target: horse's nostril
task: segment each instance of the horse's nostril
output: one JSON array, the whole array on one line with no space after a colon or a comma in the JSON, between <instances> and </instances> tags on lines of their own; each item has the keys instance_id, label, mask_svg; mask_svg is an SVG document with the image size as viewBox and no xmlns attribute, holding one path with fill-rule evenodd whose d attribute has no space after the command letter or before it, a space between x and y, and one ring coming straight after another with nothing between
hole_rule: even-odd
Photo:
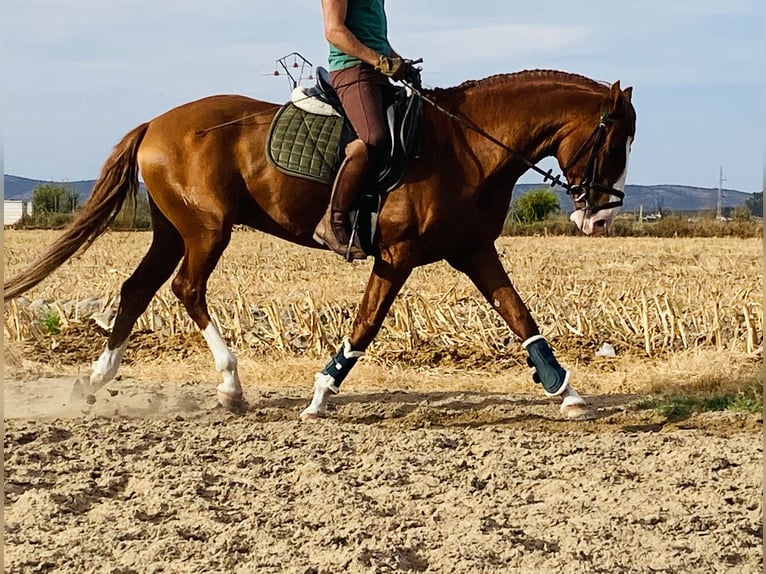
<instances>
[{"instance_id":1,"label":"horse's nostril","mask_svg":"<svg viewBox=\"0 0 766 574\"><path fill-rule=\"evenodd\" d=\"M604 229L606 226L606 220L598 220L594 222L594 228L597 229Z\"/></svg>"}]
</instances>

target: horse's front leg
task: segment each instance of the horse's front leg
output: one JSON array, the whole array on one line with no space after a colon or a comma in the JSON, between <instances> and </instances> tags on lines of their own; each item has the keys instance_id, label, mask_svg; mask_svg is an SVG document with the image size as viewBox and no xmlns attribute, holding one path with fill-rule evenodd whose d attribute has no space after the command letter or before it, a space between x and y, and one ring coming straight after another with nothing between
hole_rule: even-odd
<instances>
[{"instance_id":1,"label":"horse's front leg","mask_svg":"<svg viewBox=\"0 0 766 574\"><path fill-rule=\"evenodd\" d=\"M377 259L375 263L365 291L363 299L354 321L351 336L344 341L337 353L315 377L313 397L311 403L300 415L301 420L310 420L326 416L329 397L339 392L340 385L377 334L396 296L411 272L412 265L397 265Z\"/></svg>"},{"instance_id":2,"label":"horse's front leg","mask_svg":"<svg viewBox=\"0 0 766 574\"><path fill-rule=\"evenodd\" d=\"M502 317L514 333L523 340L522 344L529 354L528 364L536 370L532 378L542 386L547 396L562 398L561 413L568 418L579 418L589 415L590 411L583 399L570 383L570 373L560 366L547 342L540 333L537 325L526 306L512 284L500 261L493 244L447 260L452 266L468 275L479 290Z\"/></svg>"}]
</instances>

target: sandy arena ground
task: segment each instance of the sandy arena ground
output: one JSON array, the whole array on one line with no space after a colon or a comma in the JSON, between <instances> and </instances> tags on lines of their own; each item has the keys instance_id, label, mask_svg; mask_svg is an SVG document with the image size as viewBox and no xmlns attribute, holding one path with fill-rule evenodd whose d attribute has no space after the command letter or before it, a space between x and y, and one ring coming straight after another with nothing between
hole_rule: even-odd
<instances>
[{"instance_id":1,"label":"sandy arena ground","mask_svg":"<svg viewBox=\"0 0 766 574\"><path fill-rule=\"evenodd\" d=\"M443 265L425 267L411 278L402 305L395 310L369 354L357 365L333 404L332 418L304 425L297 418L310 399L312 377L332 355L263 336L275 329L289 338L308 331L292 324L269 330L264 310L306 309L306 292L333 345L345 333L367 278L369 264L343 267L340 276L335 255L314 253L251 233L238 233L211 280L211 301L231 336L249 329L238 347L240 374L250 406L237 416L215 406L215 387L219 379L203 339L165 286L153 306L172 328L164 330L148 322L134 332L118 377L88 402L71 391L104 346L105 334L80 317L55 337L45 336L23 310L6 315L4 394L5 573L11 574L382 573L389 572L566 574L749 573L762 572L762 416L725 412L669 419L636 404L655 394L730 391L760 380L762 369L762 243L758 240L501 238L504 263L547 332L556 332L555 345L576 386L596 408L596 420L568 423L532 382L522 348L484 312L473 285ZM149 234L109 234L34 290L29 298L66 304L92 296L109 303L146 249ZM637 323L644 292L652 314L677 316L688 327L689 345L672 334L668 346L661 322L653 325L655 350L647 357L642 337L625 336L619 320L632 315ZM56 234L18 231L5 234L6 279L34 257ZM412 328L410 313L420 299L433 316L456 310L458 321L446 332ZM754 349L746 349L742 321L758 316ZM608 339L617 346L617 358L599 360L594 351ZM579 328L591 335L566 336ZM615 313L617 300L630 307Z\"/></svg>"},{"instance_id":2,"label":"sandy arena ground","mask_svg":"<svg viewBox=\"0 0 766 574\"><path fill-rule=\"evenodd\" d=\"M161 382L127 377L109 384L92 405L70 396L77 373L64 376L28 366L5 375L5 573L288 573L385 572L662 573L762 572L762 418L755 415L708 413L673 421L633 408L635 396L615 393L591 396L600 418L579 423L560 421L554 404L530 392L464 391L449 388L446 375L426 374L404 391L391 391L357 380L335 399L333 418L310 424L298 423L298 413L307 403L309 386L262 390L246 386L251 407L240 416L216 407L212 381ZM184 380L183 363L165 367Z\"/></svg>"}]
</instances>

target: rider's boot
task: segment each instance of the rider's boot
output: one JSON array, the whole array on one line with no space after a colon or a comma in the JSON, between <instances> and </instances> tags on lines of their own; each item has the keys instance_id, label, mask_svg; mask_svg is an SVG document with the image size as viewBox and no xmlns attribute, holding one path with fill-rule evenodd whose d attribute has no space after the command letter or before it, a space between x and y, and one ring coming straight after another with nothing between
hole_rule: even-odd
<instances>
[{"instance_id":1,"label":"rider's boot","mask_svg":"<svg viewBox=\"0 0 766 574\"><path fill-rule=\"evenodd\" d=\"M334 183L330 203L322 219L315 228L314 239L350 261L358 259L365 259L368 255L358 247L350 244L350 236L348 222L348 214L368 171L369 161L367 146L360 138L349 143L346 147L346 156L340 167Z\"/></svg>"}]
</instances>

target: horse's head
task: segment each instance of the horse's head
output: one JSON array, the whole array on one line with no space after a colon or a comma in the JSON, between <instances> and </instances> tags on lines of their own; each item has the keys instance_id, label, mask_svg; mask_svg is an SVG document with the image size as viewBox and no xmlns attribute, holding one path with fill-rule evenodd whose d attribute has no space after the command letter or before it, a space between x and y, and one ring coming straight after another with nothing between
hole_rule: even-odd
<instances>
[{"instance_id":1,"label":"horse's head","mask_svg":"<svg viewBox=\"0 0 766 574\"><path fill-rule=\"evenodd\" d=\"M631 103L632 87L622 90L618 81L610 87L607 104L602 108L600 117L594 121L582 122L561 142L558 158L570 187L569 192L573 200L575 209L569 218L587 235L602 233L611 225L622 204L631 145L635 134L636 113Z\"/></svg>"}]
</instances>

